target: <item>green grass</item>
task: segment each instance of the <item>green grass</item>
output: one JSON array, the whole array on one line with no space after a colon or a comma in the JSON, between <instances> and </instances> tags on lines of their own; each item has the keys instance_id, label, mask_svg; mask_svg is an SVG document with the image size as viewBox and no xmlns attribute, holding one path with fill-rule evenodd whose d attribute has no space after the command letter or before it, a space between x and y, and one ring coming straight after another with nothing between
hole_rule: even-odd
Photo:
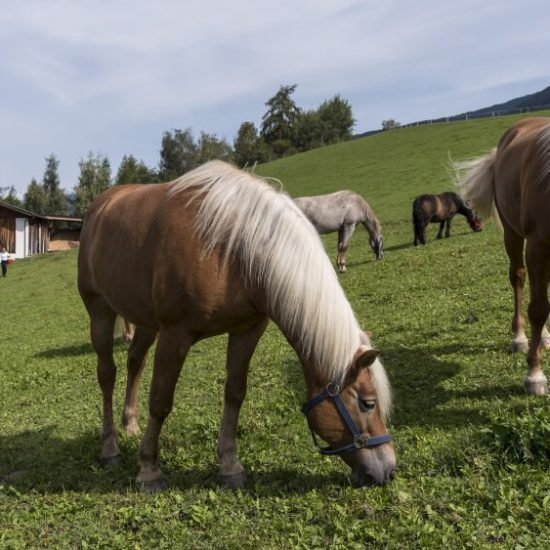
<instances>
[{"instance_id":1,"label":"green grass","mask_svg":"<svg viewBox=\"0 0 550 550\"><path fill-rule=\"evenodd\" d=\"M235 494L217 487L215 447L222 405L225 336L203 342L190 353L178 385L175 407L161 435L162 464L171 488L158 496L141 494L135 487L137 441L120 434L123 463L110 471L99 468L100 393L95 376L95 359L89 343L87 318L75 287L75 250L16 262L0 282L1 333L0 358L0 548L372 548L537 548L550 546L550 400L525 396L522 389L526 357L509 353L512 303L501 233L493 225L474 235L463 218L454 220L451 239L435 241L436 225L429 228L427 247L413 248L410 205L417 194L450 189L446 166L448 155L459 159L488 150L516 117L402 129L293 157L260 168L258 172L280 178L291 195L317 194L348 187L364 194L384 226L386 259L376 263L364 231L357 229L348 252L348 272L339 278L363 326L372 332L394 388L395 407L391 429L395 439L399 473L393 483L383 488L357 490L350 487L347 468L338 458L320 457L313 448L307 426L299 410L305 391L299 361L274 325L270 326L254 357L239 432L240 456L250 475L247 490ZM121 368L116 390L116 410L119 417L123 396L125 346L117 344L116 361ZM145 426L149 368L142 383L140 422ZM336 235L323 238L332 261L335 257Z\"/></svg>"}]
</instances>

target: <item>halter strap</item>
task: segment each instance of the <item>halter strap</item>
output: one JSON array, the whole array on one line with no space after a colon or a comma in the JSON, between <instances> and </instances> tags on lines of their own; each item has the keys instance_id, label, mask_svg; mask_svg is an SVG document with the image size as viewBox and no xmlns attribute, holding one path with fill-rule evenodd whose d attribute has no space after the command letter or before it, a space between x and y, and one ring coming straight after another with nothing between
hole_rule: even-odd
<instances>
[{"instance_id":1,"label":"halter strap","mask_svg":"<svg viewBox=\"0 0 550 550\"><path fill-rule=\"evenodd\" d=\"M353 442L341 447L334 449L330 446L326 447L321 447L318 442L317 437L313 430L310 427L314 443L322 455L331 455L347 453L363 448L372 448L392 441L392 436L388 433L371 437L361 434L340 396L340 389L338 385L330 382L322 392L302 405L302 411L306 416L315 407L326 399L331 399L335 405L344 423L353 437Z\"/></svg>"}]
</instances>

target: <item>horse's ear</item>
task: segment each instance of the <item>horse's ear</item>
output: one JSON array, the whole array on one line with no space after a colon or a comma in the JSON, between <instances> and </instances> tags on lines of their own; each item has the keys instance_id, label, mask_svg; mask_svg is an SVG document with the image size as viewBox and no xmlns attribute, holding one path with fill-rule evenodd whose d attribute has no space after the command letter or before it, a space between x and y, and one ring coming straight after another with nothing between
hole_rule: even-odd
<instances>
[{"instance_id":1,"label":"horse's ear","mask_svg":"<svg viewBox=\"0 0 550 550\"><path fill-rule=\"evenodd\" d=\"M356 354L354 358L353 365L354 369L358 374L362 369L367 367L373 364L376 359L379 355L379 351L374 349L370 349L360 348Z\"/></svg>"}]
</instances>

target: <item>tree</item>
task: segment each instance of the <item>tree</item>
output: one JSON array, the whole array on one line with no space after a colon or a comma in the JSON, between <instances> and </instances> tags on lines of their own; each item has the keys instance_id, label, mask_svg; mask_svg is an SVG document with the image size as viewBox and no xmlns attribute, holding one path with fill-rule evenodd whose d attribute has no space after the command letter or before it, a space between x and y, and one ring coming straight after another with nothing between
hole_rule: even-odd
<instances>
[{"instance_id":1,"label":"tree","mask_svg":"<svg viewBox=\"0 0 550 550\"><path fill-rule=\"evenodd\" d=\"M335 143L352 138L352 131L355 124L351 106L347 100L343 99L338 94L328 100L325 100L319 107L317 112L322 128L322 144L328 144Z\"/></svg>"},{"instance_id":2,"label":"tree","mask_svg":"<svg viewBox=\"0 0 550 550\"><path fill-rule=\"evenodd\" d=\"M43 185L40 184L33 178L27 188L27 190L24 196L24 207L28 210L34 213L43 215L47 214L48 208L48 196Z\"/></svg>"},{"instance_id":3,"label":"tree","mask_svg":"<svg viewBox=\"0 0 550 550\"><path fill-rule=\"evenodd\" d=\"M217 159L225 161L230 161L233 156L233 151L228 142L224 139L220 139L214 134L209 134L201 131L201 135L198 141L196 161L197 165L199 165L211 160Z\"/></svg>"},{"instance_id":4,"label":"tree","mask_svg":"<svg viewBox=\"0 0 550 550\"><path fill-rule=\"evenodd\" d=\"M97 195L108 188L111 183L111 170L108 158L99 154L94 155L90 152L87 159L79 161L80 172L78 184L74 187L75 195L75 208L77 215L83 215Z\"/></svg>"},{"instance_id":5,"label":"tree","mask_svg":"<svg viewBox=\"0 0 550 550\"><path fill-rule=\"evenodd\" d=\"M272 155L271 149L258 134L256 127L252 122L243 122L240 127L234 142L234 160L239 167L252 166L257 163L261 163L269 161Z\"/></svg>"},{"instance_id":6,"label":"tree","mask_svg":"<svg viewBox=\"0 0 550 550\"><path fill-rule=\"evenodd\" d=\"M191 129L187 128L186 130L175 129L171 131L167 131L163 133L161 145L159 169L159 177L160 181L170 181L182 175L197 166L197 147L194 141Z\"/></svg>"},{"instance_id":7,"label":"tree","mask_svg":"<svg viewBox=\"0 0 550 550\"><path fill-rule=\"evenodd\" d=\"M23 202L17 197L17 193L14 187L12 186L10 187L4 187L0 188L0 199L5 202L14 206L23 208Z\"/></svg>"},{"instance_id":8,"label":"tree","mask_svg":"<svg viewBox=\"0 0 550 550\"><path fill-rule=\"evenodd\" d=\"M281 86L277 94L268 100L266 104L268 108L262 119L261 134L266 143L270 145L277 141L281 144L283 141L292 142L295 124L298 118L300 111L291 97L298 85L294 84L289 86Z\"/></svg>"},{"instance_id":9,"label":"tree","mask_svg":"<svg viewBox=\"0 0 550 550\"><path fill-rule=\"evenodd\" d=\"M59 161L54 154L50 154L46 159L46 166L43 178L43 188L47 198L47 202L46 213L61 215L66 214L68 209L68 202L66 196L60 188L60 181L58 173Z\"/></svg>"},{"instance_id":10,"label":"tree","mask_svg":"<svg viewBox=\"0 0 550 550\"><path fill-rule=\"evenodd\" d=\"M294 144L298 151L306 151L321 146L323 143L322 134L323 136L323 126L317 110L309 110L307 111L302 111L299 116L296 123L294 135Z\"/></svg>"},{"instance_id":11,"label":"tree","mask_svg":"<svg viewBox=\"0 0 550 550\"><path fill-rule=\"evenodd\" d=\"M397 128L401 126L401 124L397 121L393 119L387 119L389 120L384 120L382 123L382 129L385 130L389 130L393 128Z\"/></svg>"},{"instance_id":12,"label":"tree","mask_svg":"<svg viewBox=\"0 0 550 550\"><path fill-rule=\"evenodd\" d=\"M115 179L115 184L117 185L131 183L151 183L157 181L157 175L154 170L148 168L143 161L139 161L132 155L128 156L124 155L118 169Z\"/></svg>"}]
</instances>

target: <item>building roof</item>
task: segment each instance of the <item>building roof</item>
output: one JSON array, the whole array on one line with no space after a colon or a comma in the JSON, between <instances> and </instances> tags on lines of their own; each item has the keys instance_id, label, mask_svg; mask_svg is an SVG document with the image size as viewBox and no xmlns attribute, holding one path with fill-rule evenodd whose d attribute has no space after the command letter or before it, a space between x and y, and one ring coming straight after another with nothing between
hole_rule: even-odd
<instances>
[{"instance_id":1,"label":"building roof","mask_svg":"<svg viewBox=\"0 0 550 550\"><path fill-rule=\"evenodd\" d=\"M82 223L82 218L75 217L69 216L64 216L46 215L36 214L30 211L20 207L11 204L0 199L0 206L21 215L23 217L36 218L48 221L57 221L78 222Z\"/></svg>"}]
</instances>

